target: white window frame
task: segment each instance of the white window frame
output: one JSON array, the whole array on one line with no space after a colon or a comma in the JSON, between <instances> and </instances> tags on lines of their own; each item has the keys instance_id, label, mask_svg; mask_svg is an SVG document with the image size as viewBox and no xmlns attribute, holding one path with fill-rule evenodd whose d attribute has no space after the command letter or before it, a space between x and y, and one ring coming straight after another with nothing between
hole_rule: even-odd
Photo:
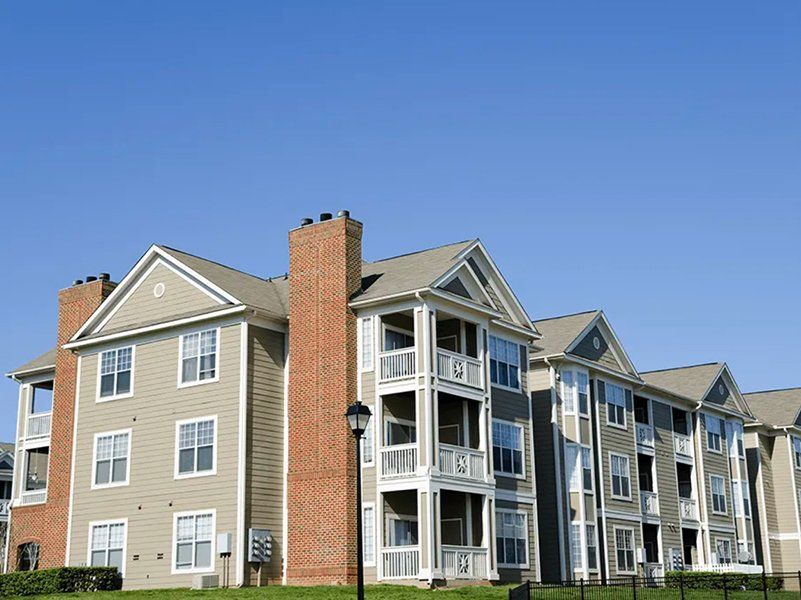
<instances>
[{"instance_id":1,"label":"white window frame","mask_svg":"<svg viewBox=\"0 0 801 600\"><path fill-rule=\"evenodd\" d=\"M611 497L617 500L628 501L632 501L633 496L631 472L631 460L629 456L621 453L609 452L610 493ZM628 482L628 494L627 496L616 494L614 492L614 479L613 458L622 459L626 461L626 478ZM618 477L624 477L621 473Z\"/></svg>"},{"instance_id":2,"label":"white window frame","mask_svg":"<svg viewBox=\"0 0 801 600\"><path fill-rule=\"evenodd\" d=\"M588 371L578 370L575 372L576 400L577 410L579 415L585 417L589 417L590 409L590 380ZM584 394L586 397L586 410L582 410L581 394L582 378L584 378Z\"/></svg>"},{"instance_id":3,"label":"white window frame","mask_svg":"<svg viewBox=\"0 0 801 600\"><path fill-rule=\"evenodd\" d=\"M93 439L93 447L91 483L91 490L128 486L130 482L131 460L132 438L132 427L126 429L95 433ZM113 458L111 459L110 470L110 479L109 483L96 483L98 457L97 456L97 450L98 440L103 437L112 436L112 457L113 455L113 436L126 435L127 433L128 439L126 461L126 476L124 481L116 482L111 481L113 474Z\"/></svg>"},{"instance_id":4,"label":"white window frame","mask_svg":"<svg viewBox=\"0 0 801 600\"><path fill-rule=\"evenodd\" d=\"M744 431L742 423L735 421L728 422L731 433L731 440L728 441L729 445L729 456L732 458L736 458L745 459Z\"/></svg>"},{"instance_id":5,"label":"white window frame","mask_svg":"<svg viewBox=\"0 0 801 600\"><path fill-rule=\"evenodd\" d=\"M211 573L215 571L216 555L216 509L204 509L202 510L186 511L173 513L171 563L171 574L176 575L184 574ZM177 527L178 519L182 517L192 517L205 516L210 514L212 519L211 546L210 551L211 559L209 568L203 568L193 567L190 569L177 569L177 562L178 557L177 548ZM197 542L196 538L193 542L193 564L196 560L195 551Z\"/></svg>"},{"instance_id":6,"label":"white window frame","mask_svg":"<svg viewBox=\"0 0 801 600\"><path fill-rule=\"evenodd\" d=\"M221 365L221 327L216 327L204 328L181 334L178 338L178 348L179 356L177 370L177 385L178 389L218 382L220 377ZM199 335L216 330L215 370L214 377L206 379L200 379L200 352L198 355L198 380L183 382L183 365L184 357L183 353L184 343L184 338L194 335Z\"/></svg>"},{"instance_id":7,"label":"white window frame","mask_svg":"<svg viewBox=\"0 0 801 600\"><path fill-rule=\"evenodd\" d=\"M136 345L125 345L104 350L97 353L96 402L98 403L107 402L132 397L134 393L134 377L135 371L136 349ZM121 394L116 393L117 383L117 375L119 371L116 370L117 354L122 350L131 349L130 382L129 391ZM115 360L114 383L115 393L109 396L101 396L101 385L102 375L103 355L110 352L115 352Z\"/></svg>"},{"instance_id":8,"label":"white window frame","mask_svg":"<svg viewBox=\"0 0 801 600\"><path fill-rule=\"evenodd\" d=\"M608 381L604 381L604 385L606 409L606 419L607 425L613 427L625 430L627 430L627 421L626 388L620 385ZM610 404L616 407L622 407L623 422L619 423L615 421L610 420L609 406ZM610 388L616 388L622 391L622 405L616 401L611 402Z\"/></svg>"},{"instance_id":9,"label":"white window frame","mask_svg":"<svg viewBox=\"0 0 801 600\"><path fill-rule=\"evenodd\" d=\"M122 557L121 565L119 573L123 579L125 576L125 570L127 558L127 544L128 522L127 518L114 519L97 521L90 521L88 524L88 529L87 552L86 565L91 566L92 553L93 549L92 545L93 541L93 531L95 527L118 525L123 525L123 534ZM106 550L106 566L108 566L108 554L109 548L107 544Z\"/></svg>"},{"instance_id":10,"label":"white window frame","mask_svg":"<svg viewBox=\"0 0 801 600\"><path fill-rule=\"evenodd\" d=\"M373 371L375 360L375 337L374 333L375 327L374 321L376 320L372 317L363 317L359 319L358 330L359 368L361 372L366 372ZM370 331L365 331L366 327Z\"/></svg>"},{"instance_id":11,"label":"white window frame","mask_svg":"<svg viewBox=\"0 0 801 600\"><path fill-rule=\"evenodd\" d=\"M497 514L504 514L521 515L523 518L523 526L526 551L526 563L501 563L499 559L497 567L502 568L525 570L530 568L531 558L531 548L529 536L529 519L527 511L510 509L496 508L495 544L497 545L498 533L500 530L497 523Z\"/></svg>"},{"instance_id":12,"label":"white window frame","mask_svg":"<svg viewBox=\"0 0 801 600\"><path fill-rule=\"evenodd\" d=\"M419 519L417 515L406 515L391 513L385 513L385 524L387 535L387 543L389 548L412 548L420 546L420 538ZM393 521L408 521L411 523L417 523L418 529L418 543L409 545L392 545L392 538L394 535L394 528L391 526Z\"/></svg>"},{"instance_id":13,"label":"white window frame","mask_svg":"<svg viewBox=\"0 0 801 600\"><path fill-rule=\"evenodd\" d=\"M376 445L375 440L375 419L371 417L364 434L360 442L361 462L362 468L371 468L375 466ZM369 448L366 443L369 435L370 444Z\"/></svg>"},{"instance_id":14,"label":"white window frame","mask_svg":"<svg viewBox=\"0 0 801 600\"><path fill-rule=\"evenodd\" d=\"M490 373L490 382L493 387L515 391L520 391L522 384L522 371L520 363L520 344L511 340L495 335L489 335L487 339L488 343L487 353L490 361L494 360L498 365L498 372L502 363L508 369L509 366L517 366L517 386L513 386L492 382ZM492 345L491 339L496 339L496 347L498 342L502 342L507 345L512 345L515 349L515 356L516 362L502 362L497 359L492 357L490 349ZM507 378L508 380L508 371Z\"/></svg>"},{"instance_id":15,"label":"white window frame","mask_svg":"<svg viewBox=\"0 0 801 600\"><path fill-rule=\"evenodd\" d=\"M382 441L382 447L386 448L388 447L402 445L409 445L418 443L418 434L416 421L385 414L383 421L383 428L384 438ZM390 430L389 425L392 424L399 425L413 428L415 435L415 441L404 444L394 444L390 445L388 437Z\"/></svg>"},{"instance_id":16,"label":"white window frame","mask_svg":"<svg viewBox=\"0 0 801 600\"><path fill-rule=\"evenodd\" d=\"M581 454L581 446L574 442L567 442L565 450L565 469L567 477L568 492L582 492Z\"/></svg>"},{"instance_id":17,"label":"white window frame","mask_svg":"<svg viewBox=\"0 0 801 600\"><path fill-rule=\"evenodd\" d=\"M583 529L585 525L582 521L572 521L570 524L569 534L570 542L570 549L571 571L584 571L584 566L583 552L584 544L584 533Z\"/></svg>"},{"instance_id":18,"label":"white window frame","mask_svg":"<svg viewBox=\"0 0 801 600\"><path fill-rule=\"evenodd\" d=\"M715 552L717 559L717 564L733 564L734 557L733 556L733 547L732 540L728 538L716 537L715 540ZM721 553L717 550L721 544L724 545L728 545L728 561L724 562L721 559Z\"/></svg>"},{"instance_id":19,"label":"white window frame","mask_svg":"<svg viewBox=\"0 0 801 600\"><path fill-rule=\"evenodd\" d=\"M719 417L704 413L704 427L706 435L706 441L707 451L716 454L722 454L722 441L721 420ZM717 440L717 449L710 444L710 439ZM716 431L710 429L710 425L711 421L716 423L715 427Z\"/></svg>"},{"instance_id":20,"label":"white window frame","mask_svg":"<svg viewBox=\"0 0 801 600\"><path fill-rule=\"evenodd\" d=\"M572 370L568 369L561 372L560 382L561 384L561 392L563 407L564 415L573 415L577 414L578 407L578 403L576 381L576 375Z\"/></svg>"},{"instance_id":21,"label":"white window frame","mask_svg":"<svg viewBox=\"0 0 801 600\"><path fill-rule=\"evenodd\" d=\"M218 419L217 415L206 416L179 420L175 422L174 462L174 480L211 476L217 475L218 438L219 432ZM197 470L190 473L179 473L180 441L180 429L182 425L194 423L205 422L206 421L213 421L214 425L214 434L212 458L212 469L198 472ZM197 445L195 445L195 458L197 458ZM197 461L194 466L197 468Z\"/></svg>"},{"instance_id":22,"label":"white window frame","mask_svg":"<svg viewBox=\"0 0 801 600\"><path fill-rule=\"evenodd\" d=\"M745 518L750 519L752 516L753 511L753 507L751 501L749 482L746 480L740 480L741 498L743 506L744 513Z\"/></svg>"},{"instance_id":23,"label":"white window frame","mask_svg":"<svg viewBox=\"0 0 801 600\"><path fill-rule=\"evenodd\" d=\"M365 538L366 534L366 530L363 526L363 555L364 565L368 567L375 567L377 562L378 547L376 542L378 538L378 524L376 518L376 510L374 502L364 502L362 505L362 514L363 524L367 523L365 516L366 511L372 511L373 529L372 544L367 543L370 541ZM370 547L372 554L372 560L368 560L366 553L366 549Z\"/></svg>"},{"instance_id":24,"label":"white window frame","mask_svg":"<svg viewBox=\"0 0 801 600\"><path fill-rule=\"evenodd\" d=\"M637 567L636 556L636 543L635 530L629 527L613 526L613 533L615 548L615 563L616 573L622 575L629 575L636 574ZM621 570L618 555L620 549L618 545L618 531L628 532L631 537L631 549L622 549L627 552L630 551L632 556L632 570Z\"/></svg>"},{"instance_id":25,"label":"white window frame","mask_svg":"<svg viewBox=\"0 0 801 600\"><path fill-rule=\"evenodd\" d=\"M597 527L595 523L587 522L585 525L585 542L587 557L587 569L591 572L597 572L599 568L598 538ZM595 567L590 566L590 555L594 556ZM593 536L589 536L589 528L592 528ZM592 539L593 543L589 543Z\"/></svg>"},{"instance_id":26,"label":"white window frame","mask_svg":"<svg viewBox=\"0 0 801 600\"><path fill-rule=\"evenodd\" d=\"M520 474L499 470L499 466L493 463L494 474L497 476L521 480L526 480L526 455L525 432L525 427L521 424L514 422L501 419L493 419L493 421L505 426L510 426L517 429L521 455L521 468L522 472ZM492 445L490 452L494 451L495 441L493 434Z\"/></svg>"},{"instance_id":27,"label":"white window frame","mask_svg":"<svg viewBox=\"0 0 801 600\"><path fill-rule=\"evenodd\" d=\"M381 335L380 346L383 352L389 352L394 350L385 349L386 343L386 332L390 331L404 335L412 339L413 344L404 348L406 350L416 348L417 340L414 331L386 323L382 319L381 326ZM395 349L399 351L401 349Z\"/></svg>"},{"instance_id":28,"label":"white window frame","mask_svg":"<svg viewBox=\"0 0 801 600\"><path fill-rule=\"evenodd\" d=\"M581 475L583 492L587 494L594 494L594 467L592 457L592 448L588 445L581 445L580 460ZM584 479L585 471L589 471L590 481L590 486L588 489L584 484ZM587 457L585 464L585 456Z\"/></svg>"},{"instance_id":29,"label":"white window frame","mask_svg":"<svg viewBox=\"0 0 801 600\"><path fill-rule=\"evenodd\" d=\"M735 518L739 518L742 516L741 503L741 492L740 481L732 478L731 483L732 499L733 515Z\"/></svg>"},{"instance_id":30,"label":"white window frame","mask_svg":"<svg viewBox=\"0 0 801 600\"><path fill-rule=\"evenodd\" d=\"M710 474L709 477L710 493L710 497L712 512L713 514L717 515L728 516L728 500L726 495L725 478L718 475ZM723 496L724 511L715 510L715 496ZM715 491L715 486L714 481L719 480L721 483L720 487L721 493L717 494Z\"/></svg>"},{"instance_id":31,"label":"white window frame","mask_svg":"<svg viewBox=\"0 0 801 600\"><path fill-rule=\"evenodd\" d=\"M796 470L801 470L801 438L796 436L792 436L793 451L794 461L794 465Z\"/></svg>"}]
</instances>

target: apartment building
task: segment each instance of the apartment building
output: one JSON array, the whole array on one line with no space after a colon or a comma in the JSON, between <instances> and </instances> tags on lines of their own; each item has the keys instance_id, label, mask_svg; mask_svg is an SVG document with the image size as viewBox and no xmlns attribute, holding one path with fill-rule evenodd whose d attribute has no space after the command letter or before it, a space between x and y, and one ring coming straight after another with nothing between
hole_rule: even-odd
<instances>
[{"instance_id":1,"label":"apartment building","mask_svg":"<svg viewBox=\"0 0 801 600\"><path fill-rule=\"evenodd\" d=\"M529 346L541 337L481 242L474 240L374 262L362 258L362 225L343 211L335 219L328 213L289 232L289 274L268 280L163 246L153 245L117 285L104 273L60 291L56 347L9 374L20 384L15 472L7 562L12 569L74 565L117 565L127 588L188 587L200 575L216 575L240 586L268 580L296 584L353 582L355 575L355 449L343 413L357 399L370 406L374 415L362 447L364 541L368 580L440 586L464 581L514 581L539 578L536 477L528 363ZM251 528L270 530L272 561L260 568L248 561L247 534Z\"/></svg>"},{"instance_id":2,"label":"apartment building","mask_svg":"<svg viewBox=\"0 0 801 600\"><path fill-rule=\"evenodd\" d=\"M0 573L5 572L4 568L7 543L9 508L12 496L12 491L14 456L14 444L6 443L0 443Z\"/></svg>"},{"instance_id":3,"label":"apartment building","mask_svg":"<svg viewBox=\"0 0 801 600\"><path fill-rule=\"evenodd\" d=\"M753 531L743 441L743 422L752 418L725 364L718 364L646 373L637 372L602 310L536 321L535 326L542 336L531 353L531 380L535 430L538 504L541 535L558 541L558 551L541 552L543 580L606 578L631 575L660 576L669 568L703 568L711 564L753 563Z\"/></svg>"},{"instance_id":4,"label":"apartment building","mask_svg":"<svg viewBox=\"0 0 801 600\"><path fill-rule=\"evenodd\" d=\"M801 500L801 388L748 393L744 395L757 420L746 425L745 435L751 491L751 496L754 500L754 517L756 525L756 550L758 561L771 571L795 572L801 569L801 519L799 515Z\"/></svg>"}]
</instances>

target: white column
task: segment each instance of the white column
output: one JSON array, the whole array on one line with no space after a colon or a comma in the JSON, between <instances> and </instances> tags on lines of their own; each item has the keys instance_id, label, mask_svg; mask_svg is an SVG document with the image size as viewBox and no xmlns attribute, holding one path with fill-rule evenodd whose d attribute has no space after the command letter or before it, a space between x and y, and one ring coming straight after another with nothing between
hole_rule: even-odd
<instances>
[{"instance_id":1,"label":"white column","mask_svg":"<svg viewBox=\"0 0 801 600\"><path fill-rule=\"evenodd\" d=\"M495 537L495 521L494 508L495 500L494 495L485 495L483 500L482 509L482 547L487 548L488 579L495 580L499 579L497 564L497 558L494 541Z\"/></svg>"}]
</instances>

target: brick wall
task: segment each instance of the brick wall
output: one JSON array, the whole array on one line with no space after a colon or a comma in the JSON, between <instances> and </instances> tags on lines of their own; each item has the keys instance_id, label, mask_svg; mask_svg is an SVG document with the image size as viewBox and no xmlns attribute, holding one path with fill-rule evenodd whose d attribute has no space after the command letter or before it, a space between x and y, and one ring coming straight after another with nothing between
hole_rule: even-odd
<instances>
[{"instance_id":1,"label":"brick wall","mask_svg":"<svg viewBox=\"0 0 801 600\"><path fill-rule=\"evenodd\" d=\"M99 280L61 290L58 296L58 311L56 371L53 394L52 419L47 491L47 500L45 504L27 507L16 507L12 508L11 536L9 546L9 570L15 570L17 559L17 547L27 542L36 542L40 544L39 568L51 568L65 565L70 492L73 434L74 404L76 388L77 358L71 351L62 348L114 288L116 284Z\"/></svg>"},{"instance_id":2,"label":"brick wall","mask_svg":"<svg viewBox=\"0 0 801 600\"><path fill-rule=\"evenodd\" d=\"M355 402L357 381L356 320L348 305L349 298L361 286L361 223L345 217L297 228L289 234L290 258L289 392L288 537L287 578L289 584L301 585L354 583L356 572L355 444L344 414L348 405Z\"/></svg>"}]
</instances>

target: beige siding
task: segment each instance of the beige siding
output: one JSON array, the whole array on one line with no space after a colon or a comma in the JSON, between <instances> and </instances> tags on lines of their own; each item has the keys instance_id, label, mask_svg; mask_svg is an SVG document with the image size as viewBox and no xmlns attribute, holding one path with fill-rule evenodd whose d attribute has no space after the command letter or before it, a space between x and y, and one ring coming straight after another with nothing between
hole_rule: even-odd
<instances>
[{"instance_id":1,"label":"beige siding","mask_svg":"<svg viewBox=\"0 0 801 600\"><path fill-rule=\"evenodd\" d=\"M374 448L373 463L369 465L363 465L362 476L363 503L371 503L376 504L374 513L376 521L375 526L375 538L376 546L375 550L376 560L380 557L381 538L383 526L379 523L380 513L376 498L376 493L379 456L378 452L379 444L374 435ZM368 405L373 414L371 426L375 434L377 412L375 406L375 371L360 372L361 384L361 399L364 404ZM365 581L372 582L377 581L377 568L373 566L365 566Z\"/></svg>"},{"instance_id":2,"label":"beige siding","mask_svg":"<svg viewBox=\"0 0 801 600\"><path fill-rule=\"evenodd\" d=\"M247 390L248 402L247 427L248 432L246 472L246 506L245 519L246 529L251 527L269 529L273 536L272 563L262 566L262 582L270 580L280 582L282 562L283 527L284 413L284 334L249 325L248 330ZM257 584L257 571L247 564L248 582Z\"/></svg>"},{"instance_id":3,"label":"beige siding","mask_svg":"<svg viewBox=\"0 0 801 600\"><path fill-rule=\"evenodd\" d=\"M633 410L633 396L631 403L627 402L626 411L626 428L622 429L607 423L607 406L605 402L601 402L598 394L596 381L595 397L599 400L596 405L600 422L601 447L599 455L597 447L595 452L603 474L605 501L606 508L612 510L619 510L640 515L640 505L637 475L637 461L635 437L635 424ZM625 500L612 497L611 461L611 453L623 455L629 458L631 493L631 500ZM611 383L628 389L626 385L612 380ZM609 380L600 380L609 384Z\"/></svg>"},{"instance_id":4,"label":"beige siding","mask_svg":"<svg viewBox=\"0 0 801 600\"><path fill-rule=\"evenodd\" d=\"M678 488L673 440L672 417L671 406L655 401L651 402L652 409L655 443L656 479L661 521L663 525L660 529L662 537L663 558L669 557L669 548L675 548L682 549L681 528L664 526L671 523L677 524L680 522Z\"/></svg>"},{"instance_id":5,"label":"beige siding","mask_svg":"<svg viewBox=\"0 0 801 600\"><path fill-rule=\"evenodd\" d=\"M794 479L789 474L794 473L795 469L790 461L789 439L785 436L774 437L774 445L772 457L773 485L776 501L777 533L795 533L798 528L794 497L795 493L794 486Z\"/></svg>"},{"instance_id":6,"label":"beige siding","mask_svg":"<svg viewBox=\"0 0 801 600\"><path fill-rule=\"evenodd\" d=\"M80 380L71 549L69 559L71 565L85 565L87 558L88 524L92 521L128 518L126 575L125 588L189 587L193 579L190 574L171 575L173 551L173 513L216 508L216 531L232 533L235 553L238 545L236 535L238 451L238 424L240 385L240 325L222 326L219 344L219 381L185 388L177 388L178 336L138 344L135 351L134 396L118 400L96 403L98 354L83 356ZM217 415L216 475L177 480L174 476L176 435L176 420ZM91 490L94 434L126 428L132 428L129 486ZM216 558L215 572L222 573L222 562Z\"/></svg>"},{"instance_id":7,"label":"beige siding","mask_svg":"<svg viewBox=\"0 0 801 600\"><path fill-rule=\"evenodd\" d=\"M130 327L134 325L170 319L178 315L219 306L219 303L162 263L156 266L150 274L144 278L136 290L129 296L103 328L104 331ZM157 283L164 283L165 291L161 298L155 298L154 288Z\"/></svg>"},{"instance_id":8,"label":"beige siding","mask_svg":"<svg viewBox=\"0 0 801 600\"><path fill-rule=\"evenodd\" d=\"M724 427L721 427L721 452L717 453L709 450L707 446L707 438L706 419L708 415L698 420L700 430L703 459L703 482L706 492L706 512L710 524L734 525L732 505L731 479L729 474L728 449ZM712 493L710 476L723 476L726 496L726 515L712 513Z\"/></svg>"}]
</instances>

